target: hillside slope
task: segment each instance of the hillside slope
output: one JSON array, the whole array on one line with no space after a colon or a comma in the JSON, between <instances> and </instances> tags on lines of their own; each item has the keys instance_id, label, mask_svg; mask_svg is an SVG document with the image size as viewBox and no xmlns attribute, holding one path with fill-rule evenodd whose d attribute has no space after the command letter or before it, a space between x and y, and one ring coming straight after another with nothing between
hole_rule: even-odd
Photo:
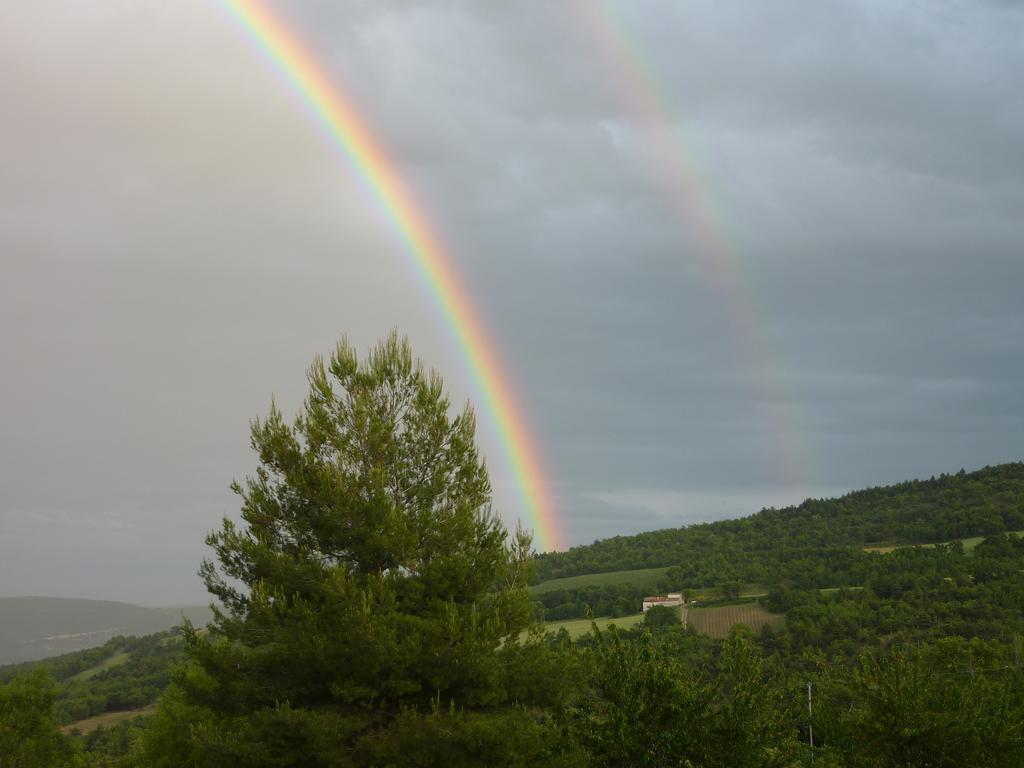
<instances>
[{"instance_id":1,"label":"hillside slope","mask_svg":"<svg viewBox=\"0 0 1024 768\"><path fill-rule=\"evenodd\" d=\"M802 551L864 546L877 543L896 544L933 543L1024 529L1024 463L1018 462L966 472L857 491L835 499L808 500L799 505L781 509L767 508L749 517L610 538L561 552L537 555L538 581L603 572L673 566L687 567L690 583L715 583L724 578L759 580L754 574L733 573L735 568L720 566L771 552L773 558L788 558Z\"/></svg>"},{"instance_id":2,"label":"hillside slope","mask_svg":"<svg viewBox=\"0 0 1024 768\"><path fill-rule=\"evenodd\" d=\"M119 635L145 635L169 629L181 623L182 612L195 623L204 624L210 617L209 608L198 606L176 609L148 608L120 602L48 597L0 597L0 665L33 660L98 646Z\"/></svg>"}]
</instances>

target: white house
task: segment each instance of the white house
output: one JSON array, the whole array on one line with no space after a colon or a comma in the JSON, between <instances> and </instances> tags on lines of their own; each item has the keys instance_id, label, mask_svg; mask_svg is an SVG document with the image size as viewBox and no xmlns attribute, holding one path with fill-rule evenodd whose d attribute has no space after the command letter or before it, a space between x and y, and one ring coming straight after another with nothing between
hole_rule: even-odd
<instances>
[{"instance_id":1,"label":"white house","mask_svg":"<svg viewBox=\"0 0 1024 768\"><path fill-rule=\"evenodd\" d=\"M654 606L673 607L680 607L684 605L683 595L680 593L670 593L664 596L652 596L643 598L642 610L645 612Z\"/></svg>"}]
</instances>

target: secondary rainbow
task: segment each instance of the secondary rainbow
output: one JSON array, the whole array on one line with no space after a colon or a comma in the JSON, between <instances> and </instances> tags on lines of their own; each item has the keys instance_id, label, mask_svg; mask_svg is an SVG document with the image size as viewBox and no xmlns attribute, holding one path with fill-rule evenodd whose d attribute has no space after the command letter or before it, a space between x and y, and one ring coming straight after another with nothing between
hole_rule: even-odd
<instances>
[{"instance_id":1,"label":"secondary rainbow","mask_svg":"<svg viewBox=\"0 0 1024 768\"><path fill-rule=\"evenodd\" d=\"M475 387L483 399L485 412L499 439L540 550L563 549L564 539L549 492L538 447L531 438L523 414L480 317L446 249L396 167L340 85L321 67L299 37L263 4L254 0L218 0L299 96L332 143L366 185L394 227L414 267L453 338Z\"/></svg>"},{"instance_id":2,"label":"secondary rainbow","mask_svg":"<svg viewBox=\"0 0 1024 768\"><path fill-rule=\"evenodd\" d=\"M629 25L609 0L574 0L574 25L588 30L595 47L607 59L608 70L619 82L618 91L639 125L647 129L646 139L655 139L659 177L679 218L689 225L687 232L697 243L688 253L721 297L738 350L747 358L762 417L773 433L781 477L790 488L806 490L813 473L811 455L803 441L800 414L786 376L786 367L765 326L765 312L760 306L750 278L750 268L745 268L713 205L710 181L703 177L683 132L683 125L659 81Z\"/></svg>"}]
</instances>

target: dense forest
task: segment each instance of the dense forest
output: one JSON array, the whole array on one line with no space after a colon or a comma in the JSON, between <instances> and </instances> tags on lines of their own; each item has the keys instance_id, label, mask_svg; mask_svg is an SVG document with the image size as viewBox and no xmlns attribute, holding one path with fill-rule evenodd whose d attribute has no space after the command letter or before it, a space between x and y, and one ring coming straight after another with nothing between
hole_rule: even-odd
<instances>
[{"instance_id":1,"label":"dense forest","mask_svg":"<svg viewBox=\"0 0 1024 768\"><path fill-rule=\"evenodd\" d=\"M490 507L490 482L475 443L472 411L452 415L439 378L413 359L407 344L394 335L361 361L346 342L309 372L310 393L300 417L289 424L276 408L251 428L259 469L234 489L241 499L241 520L226 519L207 540L213 554L199 572L219 608L210 627L139 638L116 638L101 648L0 670L0 766L148 768L334 768L338 766L460 766L704 768L1020 768L1024 763L1024 541L1021 537L1024 465L1016 464L871 490L736 520L608 540L554 555L533 556L527 532L509 533ZM627 629L598 629L574 638L566 627L543 623L554 613L637 612L636 585L611 572L656 567L653 578L688 595L687 606L651 609ZM774 619L756 632L740 623L716 638L699 632L686 616L722 602L754 601ZM89 715L137 715L159 696L151 714L86 731ZM607 584L585 580L568 589L552 578L607 572ZM877 543L892 545L884 552L863 550Z\"/></svg>"}]
</instances>

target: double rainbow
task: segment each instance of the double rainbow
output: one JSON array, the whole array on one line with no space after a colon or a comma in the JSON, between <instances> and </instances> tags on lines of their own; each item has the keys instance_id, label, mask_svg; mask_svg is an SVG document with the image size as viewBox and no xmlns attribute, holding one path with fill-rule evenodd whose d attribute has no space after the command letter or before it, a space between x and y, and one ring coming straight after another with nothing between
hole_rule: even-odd
<instances>
[{"instance_id":1,"label":"double rainbow","mask_svg":"<svg viewBox=\"0 0 1024 768\"><path fill-rule=\"evenodd\" d=\"M401 175L341 87L319 66L297 36L258 0L219 0L223 6L300 97L332 143L378 201L404 245L411 262L454 339L475 386L482 397L485 412L496 433L517 486L528 520L532 525L538 550L563 549L564 539L549 493L538 448L531 438L521 410L482 321L447 249L432 229L422 206L418 204Z\"/></svg>"},{"instance_id":2,"label":"double rainbow","mask_svg":"<svg viewBox=\"0 0 1024 768\"><path fill-rule=\"evenodd\" d=\"M772 435L779 476L790 489L808 491L809 478L813 475L811 455L801 436L806 433L800 422L795 398L787 381L784 361L764 326L765 311L761 308L750 278L751 270L743 264L712 204L711 185L699 172L699 166L682 131L682 122L659 80L627 22L610 0L575 0L570 5L573 24L589 32L591 46L607 60L607 73L617 80L619 94L657 151L659 179L664 183L665 196L686 231L685 235L695 246L684 255L694 261L720 298L737 352L746 360L761 417Z\"/></svg>"}]
</instances>

